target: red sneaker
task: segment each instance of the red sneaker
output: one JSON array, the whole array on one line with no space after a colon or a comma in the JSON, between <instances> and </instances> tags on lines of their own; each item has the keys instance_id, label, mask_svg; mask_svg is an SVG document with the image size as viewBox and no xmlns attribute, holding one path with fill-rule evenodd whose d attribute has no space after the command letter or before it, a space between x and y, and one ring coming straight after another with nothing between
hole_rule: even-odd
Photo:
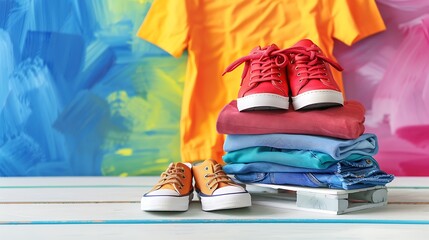
<instances>
[{"instance_id":1,"label":"red sneaker","mask_svg":"<svg viewBox=\"0 0 429 240\"><path fill-rule=\"evenodd\" d=\"M292 103L295 110L302 109L307 109L322 108L334 106L343 105L344 103L343 95L332 75L329 64L341 72L343 69L339 64L328 58L322 53L321 49L310 40L306 39L303 39L290 48L281 51L288 56L290 62L287 66L287 72L291 93Z\"/></svg>"},{"instance_id":2,"label":"red sneaker","mask_svg":"<svg viewBox=\"0 0 429 240\"><path fill-rule=\"evenodd\" d=\"M241 58L232 63L225 71L224 74L233 70L244 62L245 65L242 76L241 87L238 94L237 105L239 111L254 110L277 109L288 109L289 105L289 91L286 78L286 71L285 67L287 63L287 59L286 55L280 52L278 47L274 44L264 48L258 47L252 50L249 55Z\"/></svg>"}]
</instances>

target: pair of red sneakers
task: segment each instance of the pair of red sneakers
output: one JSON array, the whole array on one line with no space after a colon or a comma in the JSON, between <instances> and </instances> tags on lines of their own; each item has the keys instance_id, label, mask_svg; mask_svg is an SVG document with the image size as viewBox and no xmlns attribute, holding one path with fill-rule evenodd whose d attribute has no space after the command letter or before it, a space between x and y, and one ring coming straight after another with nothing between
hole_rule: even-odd
<instances>
[{"instance_id":1,"label":"pair of red sneakers","mask_svg":"<svg viewBox=\"0 0 429 240\"><path fill-rule=\"evenodd\" d=\"M319 47L310 40L304 39L287 49L280 49L274 44L263 48L258 47L252 50L249 55L241 58L232 63L226 70L224 74L233 70L244 62L245 64L241 84L237 100L237 106L240 111L253 110L278 109L288 109L290 99L295 110L304 109L324 108L334 106L339 106L344 104L343 95L332 75L329 64L341 71L341 66L324 55Z\"/></svg>"}]
</instances>

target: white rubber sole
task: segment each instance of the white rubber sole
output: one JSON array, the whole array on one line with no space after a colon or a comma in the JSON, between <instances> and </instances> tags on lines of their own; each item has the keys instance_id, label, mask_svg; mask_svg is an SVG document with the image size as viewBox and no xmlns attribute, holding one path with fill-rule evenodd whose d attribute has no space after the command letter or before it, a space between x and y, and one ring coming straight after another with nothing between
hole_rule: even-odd
<instances>
[{"instance_id":1,"label":"white rubber sole","mask_svg":"<svg viewBox=\"0 0 429 240\"><path fill-rule=\"evenodd\" d=\"M311 109L324 108L334 106L344 105L344 99L342 93L334 90L315 90L311 91L305 92L294 97L292 97L292 103L295 110L302 109Z\"/></svg>"},{"instance_id":2,"label":"white rubber sole","mask_svg":"<svg viewBox=\"0 0 429 240\"><path fill-rule=\"evenodd\" d=\"M242 193L238 193L221 195L215 196L205 197L198 195L199 200L200 199L203 211L213 211L218 210L231 209L249 207L251 206L251 197L249 193L248 192L244 192Z\"/></svg>"},{"instance_id":3,"label":"white rubber sole","mask_svg":"<svg viewBox=\"0 0 429 240\"><path fill-rule=\"evenodd\" d=\"M289 97L286 97L275 94L263 93L259 94L254 94L250 95L240 98L237 99L237 107L239 111L243 111L271 109L288 109L289 105Z\"/></svg>"},{"instance_id":4,"label":"white rubber sole","mask_svg":"<svg viewBox=\"0 0 429 240\"><path fill-rule=\"evenodd\" d=\"M141 210L146 211L187 211L189 207L189 204L192 200L193 196L192 192L190 195L182 196L183 197L169 196L143 196L141 199Z\"/></svg>"}]
</instances>

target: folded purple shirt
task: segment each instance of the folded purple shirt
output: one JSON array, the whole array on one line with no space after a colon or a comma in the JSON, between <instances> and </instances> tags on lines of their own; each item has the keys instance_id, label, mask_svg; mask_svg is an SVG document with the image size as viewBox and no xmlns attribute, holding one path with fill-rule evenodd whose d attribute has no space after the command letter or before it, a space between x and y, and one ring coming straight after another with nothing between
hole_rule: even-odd
<instances>
[{"instance_id":1,"label":"folded purple shirt","mask_svg":"<svg viewBox=\"0 0 429 240\"><path fill-rule=\"evenodd\" d=\"M365 117L365 109L363 105L355 101L346 101L343 107L333 107L324 109L304 110L295 111L292 107L288 110L272 110L258 111L238 112L235 99L223 108L218 117L216 126L219 133L224 134L261 134L280 133L301 134L316 135L347 139L355 139L362 135L365 129L364 125Z\"/></svg>"}]
</instances>

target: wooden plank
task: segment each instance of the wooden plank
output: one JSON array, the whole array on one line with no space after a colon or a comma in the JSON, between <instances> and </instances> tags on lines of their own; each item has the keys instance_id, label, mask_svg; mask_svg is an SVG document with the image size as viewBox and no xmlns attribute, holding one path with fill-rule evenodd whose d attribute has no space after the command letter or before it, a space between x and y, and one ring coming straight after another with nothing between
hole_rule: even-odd
<instances>
[{"instance_id":1,"label":"wooden plank","mask_svg":"<svg viewBox=\"0 0 429 240\"><path fill-rule=\"evenodd\" d=\"M271 198L269 206L254 204L249 208L211 212L202 212L200 203L196 201L192 202L189 211L181 213L153 213L141 211L139 202L141 194L151 188L158 178L145 178L140 177L132 178L30 178L0 179L0 239L42 239L129 239L155 236L160 239L175 237L181 239L210 238L207 233L212 234L214 228L223 230L216 232L215 239L281 239L285 237L313 239L317 232L317 239L332 239L332 233L359 239L379 238L396 239L410 238L415 239L426 239L429 229L429 203L429 189L425 183L429 178L402 179L390 185L388 198L391 203L384 207L364 210L343 215L332 215L293 209L295 202L290 201L291 208L279 208ZM413 182L419 183L413 186Z\"/></svg>"},{"instance_id":2,"label":"wooden plank","mask_svg":"<svg viewBox=\"0 0 429 240\"><path fill-rule=\"evenodd\" d=\"M76 186L140 186L149 184L151 186L155 184L160 177L154 176L152 177L0 177L0 188L13 187L30 187L53 186L65 186L69 187Z\"/></svg>"},{"instance_id":3,"label":"wooden plank","mask_svg":"<svg viewBox=\"0 0 429 240\"><path fill-rule=\"evenodd\" d=\"M333 235L342 236L347 239L406 239L421 240L426 239L429 233L429 229L427 225L385 225L353 224L334 224L330 225L324 224L284 224L192 224L150 225L123 224L119 225L30 225L0 226L0 232L3 239L16 239L73 240L78 239L82 240L91 239L115 240L120 239L149 239L148 237L155 239L269 239L316 239L332 239Z\"/></svg>"},{"instance_id":4,"label":"wooden plank","mask_svg":"<svg viewBox=\"0 0 429 240\"><path fill-rule=\"evenodd\" d=\"M28 178L0 178L0 203L49 203L72 202L139 202L142 194L149 190L157 181L159 177L65 177L30 177Z\"/></svg>"},{"instance_id":5,"label":"wooden plank","mask_svg":"<svg viewBox=\"0 0 429 240\"><path fill-rule=\"evenodd\" d=\"M149 239L148 237L155 239L268 239L316 239L332 239L333 235L340 236L349 239L406 239L421 240L426 239L429 232L428 226L424 225L378 225L334 224L330 225L324 224L313 224L309 226L308 224L194 224L150 225L123 224L119 225L40 225L0 226L0 231L3 239L26 239L63 240L78 239L82 240L89 239L117 240L118 239ZM214 231L217 229L222 231Z\"/></svg>"},{"instance_id":6,"label":"wooden plank","mask_svg":"<svg viewBox=\"0 0 429 240\"><path fill-rule=\"evenodd\" d=\"M254 205L249 208L227 210L212 212L205 212L201 210L201 204L198 202L192 202L188 211L184 212L144 212L140 210L140 204L136 203L126 203L110 204L106 203L90 204L0 204L0 224L25 223L30 223L39 224L45 222L53 224L59 221L79 221L74 223L75 225L81 221L92 221L95 223L102 223L108 221L118 221L125 224L128 220L134 223L168 223L172 224L177 223L184 223L195 220L198 223L210 223L217 220L233 223L246 223L247 220L251 223L257 223L263 221L272 221L272 223L278 223L295 221L296 223L303 222L320 223L321 221L327 223L330 221L341 223L341 221L349 223L356 221L410 221L409 224L418 222L429 224L429 205L388 205L385 207L373 209L368 209L344 215L333 215L314 212L310 212L289 208L276 208L275 204L268 206Z\"/></svg>"},{"instance_id":7,"label":"wooden plank","mask_svg":"<svg viewBox=\"0 0 429 240\"><path fill-rule=\"evenodd\" d=\"M0 179L2 186L0 186L0 203L38 203L79 202L127 202L134 203L140 201L142 194L148 191L158 179L137 177L131 179L113 178L75 178L74 182L69 178L35 178L35 181L29 179L23 183L22 178L15 178L13 181L7 178ZM416 187L401 185L401 187L395 188L388 187L388 202L393 204L429 204L429 188ZM3 180L7 180L9 184L5 184ZM424 180L429 178L417 178Z\"/></svg>"},{"instance_id":8,"label":"wooden plank","mask_svg":"<svg viewBox=\"0 0 429 240\"><path fill-rule=\"evenodd\" d=\"M416 204L420 203L429 204L429 189L421 189L417 188L417 189L412 188L408 189L396 188L388 188L388 203L395 204Z\"/></svg>"},{"instance_id":9,"label":"wooden plank","mask_svg":"<svg viewBox=\"0 0 429 240\"><path fill-rule=\"evenodd\" d=\"M144 189L143 187L133 188L126 187L122 188L118 187L114 188L99 188L93 187L85 188L79 187L77 188L32 188L28 189L24 188L12 189L0 189L0 203L44 203L91 202L97 203L98 202L139 202L143 192L147 191L149 188Z\"/></svg>"},{"instance_id":10,"label":"wooden plank","mask_svg":"<svg viewBox=\"0 0 429 240\"><path fill-rule=\"evenodd\" d=\"M400 176L402 177L395 177L395 179L390 183L386 185L389 187L417 187L415 188L424 187L429 187L429 177L404 177Z\"/></svg>"},{"instance_id":11,"label":"wooden plank","mask_svg":"<svg viewBox=\"0 0 429 240\"><path fill-rule=\"evenodd\" d=\"M148 191L151 187L145 186L147 187L115 187L97 188L93 187L55 188L8 188L4 189L0 188L0 203L30 203L69 202L113 202L117 201L126 202L133 202L140 201L142 194ZM410 189L388 189L388 202L394 204L413 204L424 203L429 204L429 189Z\"/></svg>"},{"instance_id":12,"label":"wooden plank","mask_svg":"<svg viewBox=\"0 0 429 240\"><path fill-rule=\"evenodd\" d=\"M141 177L106 177L101 177L0 177L0 187L27 186L99 186L105 185L122 186L133 185L131 186L152 185L160 178L157 176L147 177L149 176ZM395 188L406 187L412 187L416 188L429 187L429 177L396 177L393 182L390 183L386 186Z\"/></svg>"}]
</instances>

